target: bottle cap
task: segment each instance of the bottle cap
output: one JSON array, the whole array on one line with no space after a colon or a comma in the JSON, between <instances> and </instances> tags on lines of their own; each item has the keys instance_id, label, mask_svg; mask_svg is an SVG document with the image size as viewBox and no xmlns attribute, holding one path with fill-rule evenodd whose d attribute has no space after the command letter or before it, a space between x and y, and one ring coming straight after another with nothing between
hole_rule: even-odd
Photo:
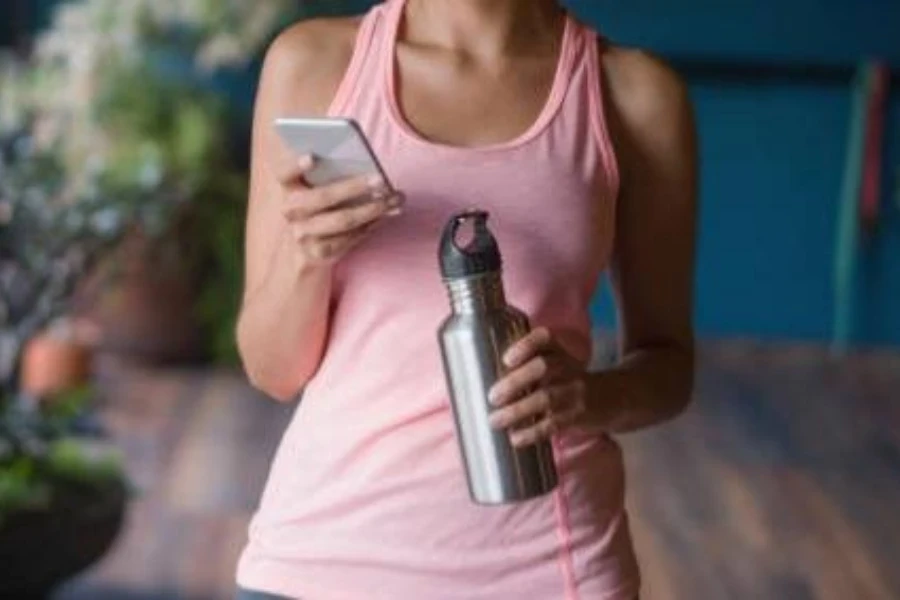
<instances>
[{"instance_id":1,"label":"bottle cap","mask_svg":"<svg viewBox=\"0 0 900 600\"><path fill-rule=\"evenodd\" d=\"M439 260L443 279L464 278L499 271L502 265L502 260L497 242L487 226L489 214L482 210L471 210L454 215L445 226L441 240L439 251ZM471 226L471 236L461 245L459 238L463 226Z\"/></svg>"}]
</instances>

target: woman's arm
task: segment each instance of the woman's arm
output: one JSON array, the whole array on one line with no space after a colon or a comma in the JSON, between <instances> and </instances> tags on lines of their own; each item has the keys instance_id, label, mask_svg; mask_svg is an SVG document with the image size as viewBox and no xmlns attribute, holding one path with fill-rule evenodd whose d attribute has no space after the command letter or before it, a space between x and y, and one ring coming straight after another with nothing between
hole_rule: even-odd
<instances>
[{"instance_id":1,"label":"woman's arm","mask_svg":"<svg viewBox=\"0 0 900 600\"><path fill-rule=\"evenodd\" d=\"M613 369L589 374L582 363L568 354L545 328L537 328L508 351L504 359L511 372L493 388L491 401L498 407L492 414L493 427L510 430L511 442L522 447L569 428L596 433L628 432L658 424L680 413L690 401L693 386L694 348L692 325L693 282L697 188L697 152L693 115L685 84L664 64L646 54L627 50L610 49L604 55L606 115L616 151L621 179L613 259L611 267L614 293L619 312L621 361Z\"/></svg>"},{"instance_id":2,"label":"woman's arm","mask_svg":"<svg viewBox=\"0 0 900 600\"><path fill-rule=\"evenodd\" d=\"M318 368L327 338L331 289L331 264L363 235L365 227L384 213L385 203L374 203L352 210L326 211L345 199L361 195L372 183L364 181L344 182L314 191L304 187L302 174L311 165L289 152L273 130L273 120L280 116L325 114L350 59L357 23L352 19L309 21L285 31L272 45L265 60L255 106L250 193L246 231L245 279L242 308L237 325L238 348L250 383L276 399L292 400Z\"/></svg>"},{"instance_id":3,"label":"woman's arm","mask_svg":"<svg viewBox=\"0 0 900 600\"><path fill-rule=\"evenodd\" d=\"M604 55L607 115L619 165L621 185L617 208L616 237L611 272L620 326L620 364L613 369L592 375L588 383L596 420L615 432L631 431L656 424L679 414L689 403L693 390L694 346L692 319L697 200L697 144L693 113L686 85L669 67L651 56L632 50L609 49Z\"/></svg>"}]
</instances>

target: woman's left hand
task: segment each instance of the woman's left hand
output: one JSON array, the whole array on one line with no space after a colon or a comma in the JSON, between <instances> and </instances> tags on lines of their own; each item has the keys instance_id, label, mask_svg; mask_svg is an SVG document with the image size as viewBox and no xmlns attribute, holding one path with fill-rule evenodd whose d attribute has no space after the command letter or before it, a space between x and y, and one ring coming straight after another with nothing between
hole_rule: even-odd
<instances>
[{"instance_id":1,"label":"woman's left hand","mask_svg":"<svg viewBox=\"0 0 900 600\"><path fill-rule=\"evenodd\" d=\"M583 429L587 423L588 393L588 374L582 364L566 352L547 328L536 328L512 346L503 357L505 365L510 369L506 376L496 383L490 393L491 403L496 407L491 416L492 427L509 430L511 443L518 448L531 445L568 429Z\"/></svg>"}]
</instances>

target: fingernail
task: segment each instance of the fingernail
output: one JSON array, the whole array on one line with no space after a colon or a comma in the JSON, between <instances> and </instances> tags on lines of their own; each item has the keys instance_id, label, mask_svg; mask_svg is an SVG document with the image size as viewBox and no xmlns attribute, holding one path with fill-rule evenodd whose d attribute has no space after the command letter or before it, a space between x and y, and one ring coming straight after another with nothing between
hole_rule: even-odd
<instances>
[{"instance_id":1,"label":"fingernail","mask_svg":"<svg viewBox=\"0 0 900 600\"><path fill-rule=\"evenodd\" d=\"M503 427L502 423L498 414L493 414L489 416L489 422L492 428L497 429L502 429Z\"/></svg>"},{"instance_id":2,"label":"fingernail","mask_svg":"<svg viewBox=\"0 0 900 600\"><path fill-rule=\"evenodd\" d=\"M515 365L516 363L517 356L515 352L508 352L503 355L503 361L506 366L511 367Z\"/></svg>"},{"instance_id":3,"label":"fingernail","mask_svg":"<svg viewBox=\"0 0 900 600\"><path fill-rule=\"evenodd\" d=\"M491 389L488 394L488 399L491 404L497 404L499 399L499 394L495 389Z\"/></svg>"},{"instance_id":4,"label":"fingernail","mask_svg":"<svg viewBox=\"0 0 900 600\"><path fill-rule=\"evenodd\" d=\"M384 185L384 179L379 174L375 174L370 176L367 180L367 185L371 190L376 191L383 189Z\"/></svg>"},{"instance_id":5,"label":"fingernail","mask_svg":"<svg viewBox=\"0 0 900 600\"><path fill-rule=\"evenodd\" d=\"M313 162L313 158L312 155L307 154L301 156L298 160L298 166L302 169L306 169L312 166Z\"/></svg>"},{"instance_id":6,"label":"fingernail","mask_svg":"<svg viewBox=\"0 0 900 600\"><path fill-rule=\"evenodd\" d=\"M523 438L521 434L517 434L513 433L514 434L510 434L510 443L514 446L518 447L522 445L523 441Z\"/></svg>"},{"instance_id":7,"label":"fingernail","mask_svg":"<svg viewBox=\"0 0 900 600\"><path fill-rule=\"evenodd\" d=\"M399 216L403 211L402 207L405 203L405 199L401 193L394 192L384 199L386 209L385 213L387 216L394 217Z\"/></svg>"}]
</instances>

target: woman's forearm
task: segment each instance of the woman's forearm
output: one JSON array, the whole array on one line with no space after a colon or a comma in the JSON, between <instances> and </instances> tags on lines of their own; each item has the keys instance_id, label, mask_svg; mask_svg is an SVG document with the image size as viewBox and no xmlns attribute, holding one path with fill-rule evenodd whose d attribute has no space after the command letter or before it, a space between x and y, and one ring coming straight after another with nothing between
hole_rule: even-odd
<instances>
[{"instance_id":1,"label":"woman's forearm","mask_svg":"<svg viewBox=\"0 0 900 600\"><path fill-rule=\"evenodd\" d=\"M238 347L245 371L251 383L257 388L276 399L284 401L294 398L317 370L327 337L331 284L331 270L323 267L307 268L302 265L291 248L292 239L286 235L273 259L270 271L261 285L247 295L238 320L237 329Z\"/></svg>"},{"instance_id":2,"label":"woman's forearm","mask_svg":"<svg viewBox=\"0 0 900 600\"><path fill-rule=\"evenodd\" d=\"M660 346L639 349L627 354L618 365L610 369L590 374L588 381L591 420L604 430L613 433L625 433L653 426L669 420L681 413L691 400L694 380L694 349L675 346Z\"/></svg>"}]
</instances>

